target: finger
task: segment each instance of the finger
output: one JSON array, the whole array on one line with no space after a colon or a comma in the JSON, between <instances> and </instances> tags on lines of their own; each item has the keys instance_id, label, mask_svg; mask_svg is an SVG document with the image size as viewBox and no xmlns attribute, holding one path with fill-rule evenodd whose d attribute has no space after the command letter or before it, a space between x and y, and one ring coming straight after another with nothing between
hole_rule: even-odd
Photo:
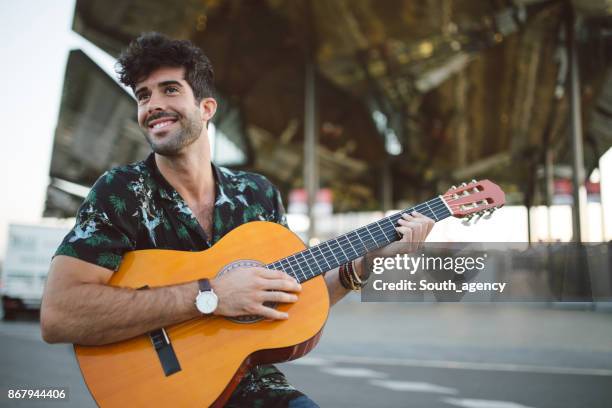
<instances>
[{"instance_id":1,"label":"finger","mask_svg":"<svg viewBox=\"0 0 612 408\"><path fill-rule=\"evenodd\" d=\"M419 213L415 212L415 216L413 219L414 222L417 222L422 224L424 229L424 233L422 237L423 241L426 238L429 233L433 228L435 221L432 219Z\"/></svg>"},{"instance_id":2,"label":"finger","mask_svg":"<svg viewBox=\"0 0 612 408\"><path fill-rule=\"evenodd\" d=\"M398 221L402 221L402 220L424 224L434 221L432 219L423 215L416 213L418 215L400 218Z\"/></svg>"},{"instance_id":3,"label":"finger","mask_svg":"<svg viewBox=\"0 0 612 408\"><path fill-rule=\"evenodd\" d=\"M431 229L435 223L435 221L431 218L422 214L418 213L419 212L414 212L414 220L420 222L422 222L430 226L428 227Z\"/></svg>"},{"instance_id":4,"label":"finger","mask_svg":"<svg viewBox=\"0 0 612 408\"><path fill-rule=\"evenodd\" d=\"M397 221L401 226L412 229L414 233L413 236L415 238L419 238L423 235L424 225L418 222L402 220L401 219Z\"/></svg>"},{"instance_id":5,"label":"finger","mask_svg":"<svg viewBox=\"0 0 612 408\"><path fill-rule=\"evenodd\" d=\"M261 305L254 308L255 314L259 315L267 319L272 320L285 320L289 317L288 313L279 311L269 307Z\"/></svg>"},{"instance_id":6,"label":"finger","mask_svg":"<svg viewBox=\"0 0 612 408\"><path fill-rule=\"evenodd\" d=\"M428 234L430 233L433 228L435 224L435 221L432 219L431 218L428 224L427 223L428 227Z\"/></svg>"},{"instance_id":7,"label":"finger","mask_svg":"<svg viewBox=\"0 0 612 408\"><path fill-rule=\"evenodd\" d=\"M295 281L295 279L290 276L286 273L282 271L263 268L255 268L259 271L259 276L264 278L267 279L284 279L288 280L290 279Z\"/></svg>"},{"instance_id":8,"label":"finger","mask_svg":"<svg viewBox=\"0 0 612 408\"><path fill-rule=\"evenodd\" d=\"M294 303L299 299L297 295L280 291L264 291L261 296L262 300L267 302Z\"/></svg>"},{"instance_id":9,"label":"finger","mask_svg":"<svg viewBox=\"0 0 612 408\"><path fill-rule=\"evenodd\" d=\"M290 279L263 279L261 282L261 289L267 290L271 290L291 292L299 292L302 290L302 286L294 279L292 278Z\"/></svg>"},{"instance_id":10,"label":"finger","mask_svg":"<svg viewBox=\"0 0 612 408\"><path fill-rule=\"evenodd\" d=\"M402 235L402 237L399 242L411 242L412 240L412 231L410 228L404 227L396 227L396 231Z\"/></svg>"},{"instance_id":11,"label":"finger","mask_svg":"<svg viewBox=\"0 0 612 408\"><path fill-rule=\"evenodd\" d=\"M429 233L433 225L426 219L414 219L414 221L410 221L398 220L402 225L409 226L413 226L416 232L415 238L420 240L424 240Z\"/></svg>"}]
</instances>

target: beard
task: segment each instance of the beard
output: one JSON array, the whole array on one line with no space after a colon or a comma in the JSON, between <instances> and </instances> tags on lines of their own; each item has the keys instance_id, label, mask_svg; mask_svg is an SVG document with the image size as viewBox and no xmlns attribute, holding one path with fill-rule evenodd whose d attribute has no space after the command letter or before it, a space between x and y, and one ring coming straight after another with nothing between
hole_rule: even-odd
<instances>
[{"instance_id":1,"label":"beard","mask_svg":"<svg viewBox=\"0 0 612 408\"><path fill-rule=\"evenodd\" d=\"M195 117L199 115L188 116L179 117L179 118L176 122L180 128L172 133L163 136L163 140L159 142L154 141L152 136L146 131L145 132L146 139L154 152L163 156L177 156L181 151L184 148L195 142L200 137L203 127L203 123Z\"/></svg>"}]
</instances>

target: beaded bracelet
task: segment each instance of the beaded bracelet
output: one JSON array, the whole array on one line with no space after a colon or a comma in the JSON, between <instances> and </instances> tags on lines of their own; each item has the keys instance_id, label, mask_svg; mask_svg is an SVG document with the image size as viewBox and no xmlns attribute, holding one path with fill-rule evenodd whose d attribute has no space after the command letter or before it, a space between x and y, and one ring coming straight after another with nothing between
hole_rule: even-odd
<instances>
[{"instance_id":1,"label":"beaded bracelet","mask_svg":"<svg viewBox=\"0 0 612 408\"><path fill-rule=\"evenodd\" d=\"M356 272L353 260L344 264L339 267L339 279L341 284L345 289L354 290L359 290L365 285L365 281L362 281Z\"/></svg>"},{"instance_id":2,"label":"beaded bracelet","mask_svg":"<svg viewBox=\"0 0 612 408\"><path fill-rule=\"evenodd\" d=\"M346 273L346 269L345 264L341 265L340 265L338 274L341 285L346 289L352 290L351 285L347 280Z\"/></svg>"}]
</instances>

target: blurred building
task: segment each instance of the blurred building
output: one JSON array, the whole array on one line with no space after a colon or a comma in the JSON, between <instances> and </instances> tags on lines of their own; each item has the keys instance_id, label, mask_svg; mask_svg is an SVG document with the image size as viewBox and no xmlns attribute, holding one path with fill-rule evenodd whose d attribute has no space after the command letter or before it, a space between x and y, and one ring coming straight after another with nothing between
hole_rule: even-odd
<instances>
[{"instance_id":1,"label":"blurred building","mask_svg":"<svg viewBox=\"0 0 612 408\"><path fill-rule=\"evenodd\" d=\"M449 185L475 178L491 178L502 185L511 204L546 204L543 169L548 158L557 170L572 164L569 120L567 23L568 2L528 0L506 1L294 0L191 0L163 1L117 0L112 7L100 0L77 0L72 29L114 57L140 32L156 30L177 38L187 38L201 46L214 64L221 108L216 118L216 162L265 174L280 187L286 198L291 190L304 187L305 78L308 65L315 67L318 185L332 191L334 211L385 209L424 199L448 189ZM78 186L90 186L105 169L144 158L149 150L135 121L136 107L132 97L83 53L75 49L70 55L66 72L61 109L56 130L45 216L73 216L80 201ZM612 144L612 5L606 0L574 1L572 9L577 13L576 36L579 63L585 168L588 175L597 165L598 159Z\"/></svg>"}]
</instances>

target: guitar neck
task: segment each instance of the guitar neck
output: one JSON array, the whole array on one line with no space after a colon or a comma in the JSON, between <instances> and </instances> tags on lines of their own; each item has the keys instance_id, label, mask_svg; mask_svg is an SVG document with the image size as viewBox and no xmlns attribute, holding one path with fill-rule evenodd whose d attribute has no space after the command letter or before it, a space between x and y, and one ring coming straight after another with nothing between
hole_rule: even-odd
<instances>
[{"instance_id":1,"label":"guitar neck","mask_svg":"<svg viewBox=\"0 0 612 408\"><path fill-rule=\"evenodd\" d=\"M452 215L450 209L441 196L437 197L411 208L406 209L342 235L265 266L270 269L281 270L296 278L299 282L303 282L335 268L349 261L357 258L372 250L385 246L402 238L395 229L398 220L404 214L416 211L432 219L437 222Z\"/></svg>"}]
</instances>

